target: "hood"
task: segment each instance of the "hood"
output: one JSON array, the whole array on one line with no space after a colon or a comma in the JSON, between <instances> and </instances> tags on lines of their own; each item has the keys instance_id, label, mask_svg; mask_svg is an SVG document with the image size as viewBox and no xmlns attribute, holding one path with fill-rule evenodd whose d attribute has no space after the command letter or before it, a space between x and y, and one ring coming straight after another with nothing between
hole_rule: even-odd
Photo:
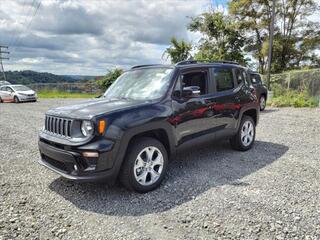
<instances>
[{"instance_id":1,"label":"hood","mask_svg":"<svg viewBox=\"0 0 320 240\"><path fill-rule=\"evenodd\" d=\"M35 91L31 90L26 90L28 91L17 91L18 94L29 94L27 95L31 94L35 94Z\"/></svg>"},{"instance_id":2,"label":"hood","mask_svg":"<svg viewBox=\"0 0 320 240\"><path fill-rule=\"evenodd\" d=\"M90 119L95 116L120 110L146 104L149 102L147 101L139 101L120 99L122 100L111 100L102 98L100 99L95 99L68 106L59 107L50 109L47 113L49 115L78 119Z\"/></svg>"}]
</instances>

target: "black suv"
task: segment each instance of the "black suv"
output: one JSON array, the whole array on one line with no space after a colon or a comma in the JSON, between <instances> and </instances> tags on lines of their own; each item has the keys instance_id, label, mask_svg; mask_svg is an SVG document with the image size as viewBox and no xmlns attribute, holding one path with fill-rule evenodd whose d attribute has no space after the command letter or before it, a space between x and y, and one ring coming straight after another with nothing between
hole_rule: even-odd
<instances>
[{"instance_id":1,"label":"black suv","mask_svg":"<svg viewBox=\"0 0 320 240\"><path fill-rule=\"evenodd\" d=\"M266 85L262 82L260 74L257 72L249 71L249 72L251 83L256 90L257 99L259 100L260 110L260 111L264 111L266 107L266 104L268 95L268 91Z\"/></svg>"},{"instance_id":2,"label":"black suv","mask_svg":"<svg viewBox=\"0 0 320 240\"><path fill-rule=\"evenodd\" d=\"M82 181L95 181L100 180L113 183L118 177L123 185L129 189L141 192L146 192L154 189L159 186L164 177L167 170L169 160L180 150L192 147L196 144L224 138L229 139L232 147L238 150L244 151L251 148L255 139L255 130L259 117L259 105L254 88L250 85L249 74L245 68L235 63L224 62L201 63L194 61L185 61L174 65L148 65L136 66L123 74L111 85L101 98L88 101L75 105L55 108L48 111L45 117L45 126L39 134L39 146L41 157L40 163L68 179Z\"/></svg>"}]
</instances>

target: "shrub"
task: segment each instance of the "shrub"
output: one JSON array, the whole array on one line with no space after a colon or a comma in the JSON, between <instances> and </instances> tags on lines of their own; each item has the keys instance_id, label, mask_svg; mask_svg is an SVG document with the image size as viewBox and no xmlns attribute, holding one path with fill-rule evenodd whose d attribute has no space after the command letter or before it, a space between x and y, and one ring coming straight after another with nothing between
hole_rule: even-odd
<instances>
[{"instance_id":1,"label":"shrub","mask_svg":"<svg viewBox=\"0 0 320 240\"><path fill-rule=\"evenodd\" d=\"M280 107L317 107L319 104L319 100L313 97L309 97L307 92L300 92L293 90L286 90L283 94L279 95L277 95L270 101L271 106Z\"/></svg>"}]
</instances>

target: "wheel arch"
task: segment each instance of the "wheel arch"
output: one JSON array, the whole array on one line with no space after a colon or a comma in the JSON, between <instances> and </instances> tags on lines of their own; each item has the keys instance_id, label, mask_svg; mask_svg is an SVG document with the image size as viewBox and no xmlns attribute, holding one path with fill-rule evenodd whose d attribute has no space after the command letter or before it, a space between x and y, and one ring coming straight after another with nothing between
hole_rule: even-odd
<instances>
[{"instance_id":1,"label":"wheel arch","mask_svg":"<svg viewBox=\"0 0 320 240\"><path fill-rule=\"evenodd\" d=\"M134 140L140 137L152 137L156 139L162 143L166 149L168 154L168 158L176 154L175 141L173 135L173 131L171 130L169 125L150 124L150 125L141 126L136 128L131 129L124 132L120 140L117 145L118 150L116 154L116 158L114 166L117 177L123 164L124 160L129 148L130 144L132 144Z\"/></svg>"},{"instance_id":2,"label":"wheel arch","mask_svg":"<svg viewBox=\"0 0 320 240\"><path fill-rule=\"evenodd\" d=\"M242 115L243 118L244 115L249 116L254 120L255 124L256 125L257 125L258 117L257 110L255 109L249 109L245 111L244 111Z\"/></svg>"}]
</instances>

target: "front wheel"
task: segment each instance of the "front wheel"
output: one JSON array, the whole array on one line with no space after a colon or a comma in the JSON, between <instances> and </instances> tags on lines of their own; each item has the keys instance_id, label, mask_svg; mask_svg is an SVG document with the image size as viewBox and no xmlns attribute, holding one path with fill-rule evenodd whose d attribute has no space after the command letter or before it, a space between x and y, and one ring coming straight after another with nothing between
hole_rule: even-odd
<instances>
[{"instance_id":1,"label":"front wheel","mask_svg":"<svg viewBox=\"0 0 320 240\"><path fill-rule=\"evenodd\" d=\"M127 189L132 190L143 193L153 190L158 187L161 183L166 173L167 166L168 162L168 157L167 152L165 148L162 143L155 139L147 137L143 137L136 140L133 144L128 151L123 164L120 174L120 181Z\"/></svg>"},{"instance_id":2,"label":"front wheel","mask_svg":"<svg viewBox=\"0 0 320 240\"><path fill-rule=\"evenodd\" d=\"M14 96L14 101L15 103L19 103L20 102L18 97L16 96Z\"/></svg>"},{"instance_id":3,"label":"front wheel","mask_svg":"<svg viewBox=\"0 0 320 240\"><path fill-rule=\"evenodd\" d=\"M251 116L244 115L242 118L237 134L232 138L230 139L230 143L233 148L237 150L244 151L249 150L252 146L254 144L255 138L255 130L256 130L254 121Z\"/></svg>"},{"instance_id":4,"label":"front wheel","mask_svg":"<svg viewBox=\"0 0 320 240\"><path fill-rule=\"evenodd\" d=\"M264 95L262 95L259 100L260 107L260 111L264 111L266 106L266 99Z\"/></svg>"}]
</instances>

